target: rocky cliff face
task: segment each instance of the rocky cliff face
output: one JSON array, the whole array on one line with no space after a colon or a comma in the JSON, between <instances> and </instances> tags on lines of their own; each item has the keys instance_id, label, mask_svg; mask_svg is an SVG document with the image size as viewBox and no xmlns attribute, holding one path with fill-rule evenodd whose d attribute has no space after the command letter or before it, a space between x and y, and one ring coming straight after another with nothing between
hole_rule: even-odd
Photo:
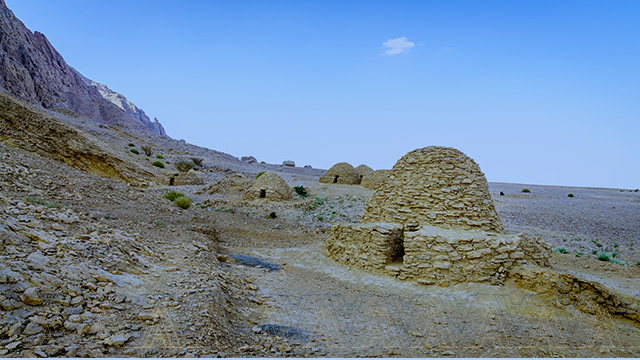
<instances>
[{"instance_id":1,"label":"rocky cliff face","mask_svg":"<svg viewBox=\"0 0 640 360\"><path fill-rule=\"evenodd\" d=\"M165 130L155 117L153 123L145 113L145 112L127 99L125 96L112 90L105 85L83 77L85 82L88 86L95 87L103 98L114 104L132 118L138 120L147 127L151 129L156 133L162 136L166 136Z\"/></svg>"},{"instance_id":2,"label":"rocky cliff face","mask_svg":"<svg viewBox=\"0 0 640 360\"><path fill-rule=\"evenodd\" d=\"M60 111L67 114L71 111L74 115L105 124L118 123L132 130L146 131L150 130L160 135L166 135L162 126L157 121L152 123L143 112L121 95L110 90L105 86L88 80L68 64L49 42L45 36L37 31L33 33L7 8L4 0L0 0L0 90L30 104L36 105L46 109Z\"/></svg>"}]
</instances>

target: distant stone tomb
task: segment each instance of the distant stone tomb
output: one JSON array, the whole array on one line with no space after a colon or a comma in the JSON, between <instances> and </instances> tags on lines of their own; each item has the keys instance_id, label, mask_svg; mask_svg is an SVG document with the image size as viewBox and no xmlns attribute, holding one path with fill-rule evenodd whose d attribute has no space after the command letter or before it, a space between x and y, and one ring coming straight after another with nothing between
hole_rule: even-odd
<instances>
[{"instance_id":1,"label":"distant stone tomb","mask_svg":"<svg viewBox=\"0 0 640 360\"><path fill-rule=\"evenodd\" d=\"M203 185L205 181L194 173L190 171L188 172L175 173L167 176L165 181L162 182L167 185L171 186L192 185Z\"/></svg>"},{"instance_id":2,"label":"distant stone tomb","mask_svg":"<svg viewBox=\"0 0 640 360\"><path fill-rule=\"evenodd\" d=\"M368 166L364 164L362 164L358 166L354 169L358 172L361 181L363 177L368 174L373 173L374 170Z\"/></svg>"},{"instance_id":3,"label":"distant stone tomb","mask_svg":"<svg viewBox=\"0 0 640 360\"><path fill-rule=\"evenodd\" d=\"M547 267L551 249L539 238L524 234L512 235L503 233L503 225L496 211L489 193L488 184L478 165L457 149L431 146L410 152L400 159L366 205L361 224L334 224L326 244L329 255L340 262L366 269L385 273L403 279L411 279L421 284L446 284L470 281L477 282L489 281L499 284L505 279L508 272L512 267L529 264Z\"/></svg>"},{"instance_id":4,"label":"distant stone tomb","mask_svg":"<svg viewBox=\"0 0 640 360\"><path fill-rule=\"evenodd\" d=\"M353 166L345 162L344 162L333 165L326 173L325 176L320 177L319 182L324 183L344 184L353 185L360 184L360 177L358 173Z\"/></svg>"},{"instance_id":5,"label":"distant stone tomb","mask_svg":"<svg viewBox=\"0 0 640 360\"><path fill-rule=\"evenodd\" d=\"M362 177L360 185L371 190L375 190L382 185L382 184L388 177L390 173L390 170L382 169L384 170L376 170L372 172L367 174Z\"/></svg>"},{"instance_id":6,"label":"distant stone tomb","mask_svg":"<svg viewBox=\"0 0 640 360\"><path fill-rule=\"evenodd\" d=\"M251 200L264 199L274 201L284 201L293 199L293 192L284 179L283 179L278 175L272 172L266 172L261 175L257 179L248 190L244 192L243 199L246 200Z\"/></svg>"}]
</instances>

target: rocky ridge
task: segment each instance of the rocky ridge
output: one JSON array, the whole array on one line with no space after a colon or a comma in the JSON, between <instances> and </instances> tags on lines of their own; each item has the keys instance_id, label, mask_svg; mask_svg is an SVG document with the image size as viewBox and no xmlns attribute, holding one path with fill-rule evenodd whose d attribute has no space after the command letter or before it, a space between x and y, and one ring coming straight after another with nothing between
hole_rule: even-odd
<instances>
[{"instance_id":1,"label":"rocky ridge","mask_svg":"<svg viewBox=\"0 0 640 360\"><path fill-rule=\"evenodd\" d=\"M151 131L159 135L165 135L161 124L149 122L143 112L134 106L113 93L105 94L107 99L102 95L98 86L87 83L86 78L67 63L51 44L44 34L36 31L32 33L13 13L6 5L4 0L0 0L0 90L30 104L46 109L57 111L73 117L79 117L103 124L120 124L131 130ZM118 101L129 109L117 106Z\"/></svg>"}]
</instances>

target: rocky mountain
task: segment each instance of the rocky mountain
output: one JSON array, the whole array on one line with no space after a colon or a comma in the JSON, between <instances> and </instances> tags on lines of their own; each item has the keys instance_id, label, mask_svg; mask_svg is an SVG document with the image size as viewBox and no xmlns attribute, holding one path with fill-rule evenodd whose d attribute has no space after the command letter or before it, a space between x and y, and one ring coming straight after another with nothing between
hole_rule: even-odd
<instances>
[{"instance_id":1,"label":"rocky mountain","mask_svg":"<svg viewBox=\"0 0 640 360\"><path fill-rule=\"evenodd\" d=\"M157 119L155 117L153 123L144 111L128 100L125 96L110 89L107 85L96 82L85 77L83 77L87 85L97 88L101 96L115 105L131 117L139 121L147 127L153 130L157 135L166 136L166 131Z\"/></svg>"},{"instance_id":2,"label":"rocky mountain","mask_svg":"<svg viewBox=\"0 0 640 360\"><path fill-rule=\"evenodd\" d=\"M4 0L0 0L0 89L18 99L45 109L57 111L70 116L88 119L101 124L118 124L131 130L144 131L151 131L159 135L166 135L163 127L157 120L152 122L146 114L123 96L110 90L107 86L88 80L67 63L42 33L29 31L6 5Z\"/></svg>"}]
</instances>

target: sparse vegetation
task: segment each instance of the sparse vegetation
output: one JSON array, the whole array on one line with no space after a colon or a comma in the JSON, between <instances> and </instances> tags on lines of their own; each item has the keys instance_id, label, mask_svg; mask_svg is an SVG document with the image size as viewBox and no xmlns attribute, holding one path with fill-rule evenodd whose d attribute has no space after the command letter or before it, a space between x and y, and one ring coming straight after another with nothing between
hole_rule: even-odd
<instances>
[{"instance_id":1,"label":"sparse vegetation","mask_svg":"<svg viewBox=\"0 0 640 360\"><path fill-rule=\"evenodd\" d=\"M309 196L308 192L307 191L304 187L305 186L300 185L293 188L296 193L296 195L302 198L305 198Z\"/></svg>"},{"instance_id":2,"label":"sparse vegetation","mask_svg":"<svg viewBox=\"0 0 640 360\"><path fill-rule=\"evenodd\" d=\"M162 227L163 226L163 222L161 221L155 221L154 224L154 226L158 227Z\"/></svg>"},{"instance_id":3,"label":"sparse vegetation","mask_svg":"<svg viewBox=\"0 0 640 360\"><path fill-rule=\"evenodd\" d=\"M610 262L616 264L623 266L626 266L626 263L623 261L616 259L611 259Z\"/></svg>"},{"instance_id":4,"label":"sparse vegetation","mask_svg":"<svg viewBox=\"0 0 640 360\"><path fill-rule=\"evenodd\" d=\"M275 211L272 211L269 215L270 218L273 219L277 218L277 215Z\"/></svg>"},{"instance_id":5,"label":"sparse vegetation","mask_svg":"<svg viewBox=\"0 0 640 360\"><path fill-rule=\"evenodd\" d=\"M177 192L173 190L171 191L170 191L166 194L163 197L171 201L173 201L177 199L179 197L181 197L186 196L183 193Z\"/></svg>"},{"instance_id":6,"label":"sparse vegetation","mask_svg":"<svg viewBox=\"0 0 640 360\"><path fill-rule=\"evenodd\" d=\"M174 166L178 171L183 172L187 172L193 168L194 166L194 164L190 162L182 160L180 161L178 161Z\"/></svg>"},{"instance_id":7,"label":"sparse vegetation","mask_svg":"<svg viewBox=\"0 0 640 360\"><path fill-rule=\"evenodd\" d=\"M327 198L315 197L316 201L310 205L308 206L307 210L311 211L315 209L319 206L323 205Z\"/></svg>"},{"instance_id":8,"label":"sparse vegetation","mask_svg":"<svg viewBox=\"0 0 640 360\"><path fill-rule=\"evenodd\" d=\"M27 196L26 200L28 204L40 205L45 206L48 208L60 208L66 206L67 204L63 202L62 203L54 202L48 202L41 198L36 196Z\"/></svg>"},{"instance_id":9,"label":"sparse vegetation","mask_svg":"<svg viewBox=\"0 0 640 360\"><path fill-rule=\"evenodd\" d=\"M137 155L141 154L140 153L137 149L133 148L131 148L130 151L131 152Z\"/></svg>"},{"instance_id":10,"label":"sparse vegetation","mask_svg":"<svg viewBox=\"0 0 640 360\"><path fill-rule=\"evenodd\" d=\"M560 247L555 249L554 248L554 252L564 254L568 253L568 250L567 249L563 247Z\"/></svg>"},{"instance_id":11,"label":"sparse vegetation","mask_svg":"<svg viewBox=\"0 0 640 360\"><path fill-rule=\"evenodd\" d=\"M142 145L141 148L144 153L148 156L151 156L152 154L152 147L149 145Z\"/></svg>"},{"instance_id":12,"label":"sparse vegetation","mask_svg":"<svg viewBox=\"0 0 640 360\"><path fill-rule=\"evenodd\" d=\"M619 243L615 242L614 241L613 246L614 248L618 248L619 247Z\"/></svg>"},{"instance_id":13,"label":"sparse vegetation","mask_svg":"<svg viewBox=\"0 0 640 360\"><path fill-rule=\"evenodd\" d=\"M592 254L596 255L598 252L598 250L594 249L593 251L592 249Z\"/></svg>"},{"instance_id":14,"label":"sparse vegetation","mask_svg":"<svg viewBox=\"0 0 640 360\"><path fill-rule=\"evenodd\" d=\"M598 242L600 241L595 240L591 240L591 242L595 244L596 246L601 247L603 246L602 243Z\"/></svg>"},{"instance_id":15,"label":"sparse vegetation","mask_svg":"<svg viewBox=\"0 0 640 360\"><path fill-rule=\"evenodd\" d=\"M194 165L199 166L197 167L202 167L204 158L194 157L192 157L190 158Z\"/></svg>"},{"instance_id":16,"label":"sparse vegetation","mask_svg":"<svg viewBox=\"0 0 640 360\"><path fill-rule=\"evenodd\" d=\"M160 159L164 159L164 156L161 154L156 154L156 158Z\"/></svg>"},{"instance_id":17,"label":"sparse vegetation","mask_svg":"<svg viewBox=\"0 0 640 360\"><path fill-rule=\"evenodd\" d=\"M608 253L604 252L598 252L597 255L597 259L601 261L610 261L611 259Z\"/></svg>"},{"instance_id":18,"label":"sparse vegetation","mask_svg":"<svg viewBox=\"0 0 640 360\"><path fill-rule=\"evenodd\" d=\"M569 197L574 197L574 194L573 193L569 193L568 196Z\"/></svg>"},{"instance_id":19,"label":"sparse vegetation","mask_svg":"<svg viewBox=\"0 0 640 360\"><path fill-rule=\"evenodd\" d=\"M150 160L149 157L145 157L145 160L149 161Z\"/></svg>"},{"instance_id":20,"label":"sparse vegetation","mask_svg":"<svg viewBox=\"0 0 640 360\"><path fill-rule=\"evenodd\" d=\"M262 171L258 173L255 178L257 179L267 171Z\"/></svg>"},{"instance_id":21,"label":"sparse vegetation","mask_svg":"<svg viewBox=\"0 0 640 360\"><path fill-rule=\"evenodd\" d=\"M576 257L580 258L583 254L584 255L585 254L579 251L576 251L575 256Z\"/></svg>"},{"instance_id":22,"label":"sparse vegetation","mask_svg":"<svg viewBox=\"0 0 640 360\"><path fill-rule=\"evenodd\" d=\"M165 167L164 163L163 163L160 161L154 161L152 164L152 165L160 168L164 168Z\"/></svg>"},{"instance_id":23,"label":"sparse vegetation","mask_svg":"<svg viewBox=\"0 0 640 360\"><path fill-rule=\"evenodd\" d=\"M187 209L191 207L191 198L190 198L186 196L181 196L177 198L172 202L175 204L175 205L183 209Z\"/></svg>"},{"instance_id":24,"label":"sparse vegetation","mask_svg":"<svg viewBox=\"0 0 640 360\"><path fill-rule=\"evenodd\" d=\"M523 188L521 192L525 193L529 193L531 192L530 189L526 188Z\"/></svg>"},{"instance_id":25,"label":"sparse vegetation","mask_svg":"<svg viewBox=\"0 0 640 360\"><path fill-rule=\"evenodd\" d=\"M135 144L130 142L128 145L130 147L134 147L135 145Z\"/></svg>"}]
</instances>

